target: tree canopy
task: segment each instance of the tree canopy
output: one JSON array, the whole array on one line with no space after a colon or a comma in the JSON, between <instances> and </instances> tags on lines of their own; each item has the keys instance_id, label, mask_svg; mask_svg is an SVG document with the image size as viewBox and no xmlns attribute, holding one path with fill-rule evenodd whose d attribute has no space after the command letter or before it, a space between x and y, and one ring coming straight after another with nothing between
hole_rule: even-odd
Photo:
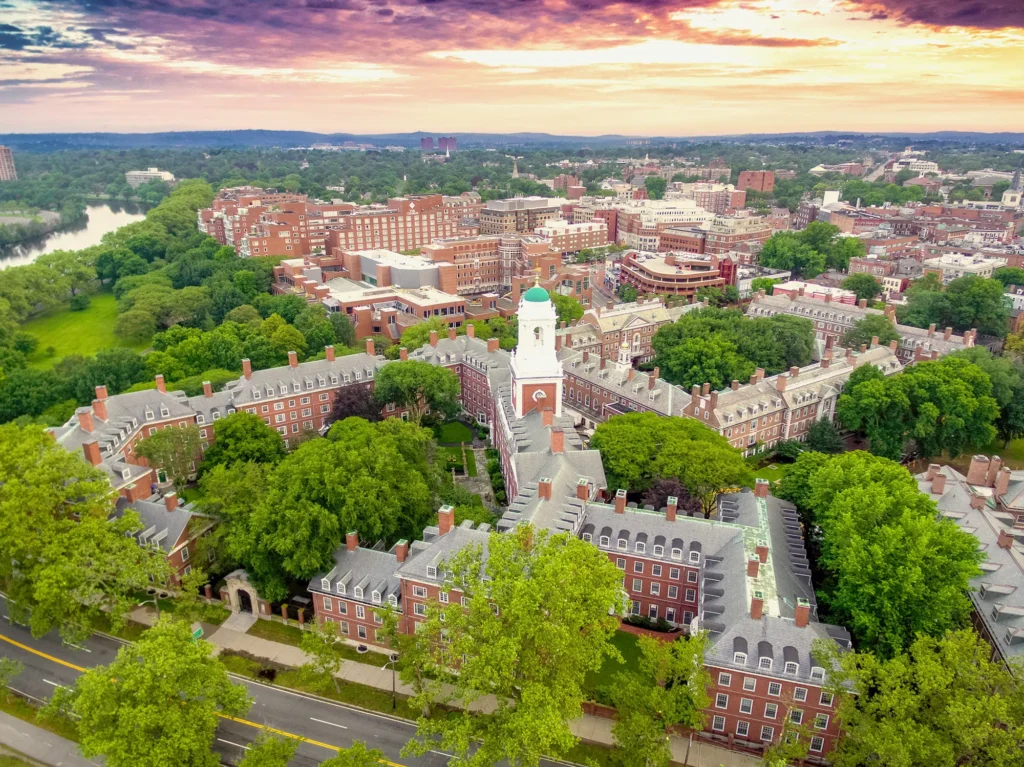
<instances>
[{"instance_id":1,"label":"tree canopy","mask_svg":"<svg viewBox=\"0 0 1024 767\"><path fill-rule=\"evenodd\" d=\"M882 290L882 286L874 276L865 272L859 272L850 275L843 280L841 287L855 293L858 300L864 299L870 301L880 294Z\"/></svg>"},{"instance_id":2,"label":"tree canopy","mask_svg":"<svg viewBox=\"0 0 1024 767\"><path fill-rule=\"evenodd\" d=\"M446 368L418 360L392 362L376 372L374 394L378 403L382 406L392 403L409 411L410 417L417 424L421 423L428 411L434 418L442 421L451 419L462 409L458 399L461 389L458 377Z\"/></svg>"},{"instance_id":3,"label":"tree canopy","mask_svg":"<svg viewBox=\"0 0 1024 767\"><path fill-rule=\"evenodd\" d=\"M147 459L151 467L164 470L179 492L187 485L190 475L194 474L201 454L201 440L198 426L188 425L183 428L165 427L139 441L135 448L137 455Z\"/></svg>"},{"instance_id":4,"label":"tree canopy","mask_svg":"<svg viewBox=\"0 0 1024 767\"><path fill-rule=\"evenodd\" d=\"M1002 283L997 280L970 275L954 279L944 289L939 281L927 275L906 291L907 304L897 307L897 315L902 323L926 329L931 323L939 327L951 327L959 333L974 329L983 334L1005 337L1008 331L1009 303L1004 295Z\"/></svg>"},{"instance_id":5,"label":"tree canopy","mask_svg":"<svg viewBox=\"0 0 1024 767\"><path fill-rule=\"evenodd\" d=\"M240 411L218 420L213 424L214 442L204 453L201 469L204 473L214 466L221 465L229 466L247 462L275 464L285 456L285 448L283 440L278 432L269 426L256 414Z\"/></svg>"},{"instance_id":6,"label":"tree canopy","mask_svg":"<svg viewBox=\"0 0 1024 767\"><path fill-rule=\"evenodd\" d=\"M879 345L887 345L892 341L899 341L901 337L894 324L886 316L871 314L859 320L843 334L840 343L845 348L854 350L858 349L863 345L870 345L873 338L877 337Z\"/></svg>"}]
</instances>

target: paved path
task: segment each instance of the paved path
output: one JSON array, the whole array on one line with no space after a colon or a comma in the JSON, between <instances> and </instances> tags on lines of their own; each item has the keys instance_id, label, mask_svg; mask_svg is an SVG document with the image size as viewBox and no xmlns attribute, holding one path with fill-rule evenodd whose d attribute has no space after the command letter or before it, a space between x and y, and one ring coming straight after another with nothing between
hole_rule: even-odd
<instances>
[{"instance_id":1,"label":"paved path","mask_svg":"<svg viewBox=\"0 0 1024 767\"><path fill-rule=\"evenodd\" d=\"M0 742L20 753L35 760L54 767L93 767L103 764L103 759L87 760L79 755L78 745L36 726L4 713L0 711Z\"/></svg>"}]
</instances>

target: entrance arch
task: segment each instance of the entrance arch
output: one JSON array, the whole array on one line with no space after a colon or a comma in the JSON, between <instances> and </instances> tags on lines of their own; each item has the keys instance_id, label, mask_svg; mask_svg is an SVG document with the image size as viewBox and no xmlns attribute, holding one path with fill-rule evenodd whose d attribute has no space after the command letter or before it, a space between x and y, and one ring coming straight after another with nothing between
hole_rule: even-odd
<instances>
[{"instance_id":1,"label":"entrance arch","mask_svg":"<svg viewBox=\"0 0 1024 767\"><path fill-rule=\"evenodd\" d=\"M239 611L251 613L253 612L253 607L252 600L247 590L239 589L237 592L239 603Z\"/></svg>"}]
</instances>

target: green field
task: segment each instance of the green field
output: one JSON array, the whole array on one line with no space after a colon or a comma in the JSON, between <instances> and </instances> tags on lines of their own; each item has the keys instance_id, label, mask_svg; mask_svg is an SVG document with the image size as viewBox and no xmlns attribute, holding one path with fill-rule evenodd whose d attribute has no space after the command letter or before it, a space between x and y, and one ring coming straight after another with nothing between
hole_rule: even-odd
<instances>
[{"instance_id":1,"label":"green field","mask_svg":"<svg viewBox=\"0 0 1024 767\"><path fill-rule=\"evenodd\" d=\"M754 473L756 478L763 479L773 482L780 480L785 474L790 464L786 464L778 462L756 470Z\"/></svg>"},{"instance_id":2,"label":"green field","mask_svg":"<svg viewBox=\"0 0 1024 767\"><path fill-rule=\"evenodd\" d=\"M458 421L452 421L441 425L435 428L435 436L438 442L446 444L451 443L470 443L473 441L474 433L469 427Z\"/></svg>"},{"instance_id":3,"label":"green field","mask_svg":"<svg viewBox=\"0 0 1024 767\"><path fill-rule=\"evenodd\" d=\"M104 348L125 347L138 351L146 349L149 345L149 341L133 344L125 342L115 336L113 330L117 315L115 298L111 292L101 292L91 296L91 305L84 311L72 311L67 307L57 308L23 324L21 329L37 338L39 342L37 349L29 359L30 366L43 369L50 368L63 357L71 354L92 355ZM46 349L52 346L55 350L54 356L47 356Z\"/></svg>"},{"instance_id":4,"label":"green field","mask_svg":"<svg viewBox=\"0 0 1024 767\"><path fill-rule=\"evenodd\" d=\"M616 674L620 672L634 670L638 667L639 657L638 637L633 634L619 630L612 637L611 642L619 651L623 658L623 663L607 658L598 672L588 672L584 685L585 692L590 699L594 699L599 688L611 685Z\"/></svg>"}]
</instances>

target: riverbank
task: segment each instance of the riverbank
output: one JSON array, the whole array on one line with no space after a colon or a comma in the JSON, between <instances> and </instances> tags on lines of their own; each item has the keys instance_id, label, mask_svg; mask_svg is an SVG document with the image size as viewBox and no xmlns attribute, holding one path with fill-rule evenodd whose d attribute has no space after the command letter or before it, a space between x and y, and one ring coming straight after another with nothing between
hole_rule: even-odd
<instances>
[{"instance_id":1,"label":"riverbank","mask_svg":"<svg viewBox=\"0 0 1024 767\"><path fill-rule=\"evenodd\" d=\"M125 203L115 200L102 202L91 202L80 217L72 221L60 221L58 225L47 230L39 230L30 238L19 238L17 242L0 240L0 269L32 263L39 256L59 250L77 251L99 244L104 234L143 219L148 206L132 203ZM1 217L7 211L0 211Z\"/></svg>"}]
</instances>

